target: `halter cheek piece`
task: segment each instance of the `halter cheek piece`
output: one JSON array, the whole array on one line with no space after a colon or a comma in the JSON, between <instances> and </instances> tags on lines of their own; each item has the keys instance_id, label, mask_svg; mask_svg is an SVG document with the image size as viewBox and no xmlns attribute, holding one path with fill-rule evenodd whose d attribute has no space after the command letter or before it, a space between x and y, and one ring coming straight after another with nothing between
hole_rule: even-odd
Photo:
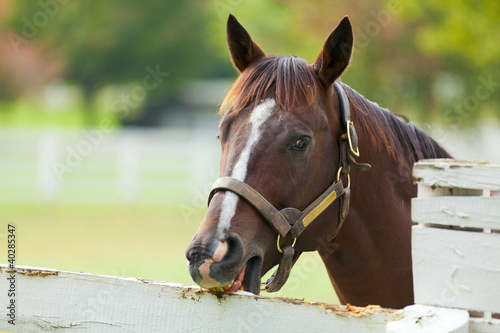
<instances>
[{"instance_id":1,"label":"halter cheek piece","mask_svg":"<svg viewBox=\"0 0 500 333\"><path fill-rule=\"evenodd\" d=\"M228 177L222 177L216 180L212 187L208 200L208 204L217 191L231 191L249 203L270 225L277 235L277 248L281 255L278 268L266 282L265 290L269 292L279 291L287 280L294 262L294 247L296 240L305 229L325 210L338 199L340 200L339 223L330 241L334 239L340 231L349 210L350 192L350 164L362 171L368 170L371 165L356 162L354 158L359 157L358 140L353 123L350 119L350 108L348 99L343 88L339 83L335 82L334 87L339 97L343 133L340 138L340 158L336 181L331 185L303 211L293 208L286 208L279 211L259 193L247 184L234 178ZM281 248L279 244L281 239L289 235L293 240L293 244ZM344 187L340 174L345 174L347 178L347 187Z\"/></svg>"}]
</instances>

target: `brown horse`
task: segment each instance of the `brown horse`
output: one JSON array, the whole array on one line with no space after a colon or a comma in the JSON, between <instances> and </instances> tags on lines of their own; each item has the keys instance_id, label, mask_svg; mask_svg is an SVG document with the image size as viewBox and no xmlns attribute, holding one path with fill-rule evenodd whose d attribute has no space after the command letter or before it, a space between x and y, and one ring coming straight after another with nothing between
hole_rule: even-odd
<instances>
[{"instance_id":1,"label":"brown horse","mask_svg":"<svg viewBox=\"0 0 500 333\"><path fill-rule=\"evenodd\" d=\"M385 307L400 308L413 303L410 202L417 192L411 176L412 165L419 159L449 157L446 151L420 130L366 99L346 85L335 82L349 64L353 43L352 27L346 16L330 34L314 65L296 57L266 56L234 17L230 15L227 27L227 38L232 61L241 74L231 89L221 107L223 115L219 130L222 154L220 178L212 192L207 213L186 252L190 273L194 281L202 287L233 291L243 288L255 294L260 292L261 277L278 263L285 268L275 277L282 279L275 291L285 282L290 267L303 251L319 251L340 301L357 305L378 304ZM362 173L370 166L356 161L358 148L363 162L371 164L371 170ZM354 123L357 127L358 143Z\"/></svg>"}]
</instances>

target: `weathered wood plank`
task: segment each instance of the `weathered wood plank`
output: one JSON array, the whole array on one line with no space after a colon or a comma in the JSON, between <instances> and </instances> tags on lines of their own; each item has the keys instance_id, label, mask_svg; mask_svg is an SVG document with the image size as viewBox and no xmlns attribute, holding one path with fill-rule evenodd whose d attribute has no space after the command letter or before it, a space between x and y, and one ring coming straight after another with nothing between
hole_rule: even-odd
<instances>
[{"instance_id":1,"label":"weathered wood plank","mask_svg":"<svg viewBox=\"0 0 500 333\"><path fill-rule=\"evenodd\" d=\"M130 278L104 276L82 273L48 270L58 275L26 275L27 270L42 270L37 268L20 267L25 274L16 273L16 326L8 325L6 306L0 306L0 330L23 332L57 331L86 332L253 332L257 331L288 332L300 331L307 332L331 331L336 332L385 332L386 323L400 318L401 312L376 308L360 308L337 305L314 304L293 300L262 297L243 292L218 296L202 291L199 287L155 281L149 281ZM2 293L8 289L6 276L13 274L5 271L6 265L0 265L0 289Z\"/></svg>"},{"instance_id":2,"label":"weathered wood plank","mask_svg":"<svg viewBox=\"0 0 500 333\"><path fill-rule=\"evenodd\" d=\"M420 305L417 304L405 307L404 312L404 318L398 321L394 321L387 324L387 328L386 333L427 333L431 332L448 333L469 333L469 313L465 310L455 309L451 309Z\"/></svg>"},{"instance_id":3,"label":"weathered wood plank","mask_svg":"<svg viewBox=\"0 0 500 333\"><path fill-rule=\"evenodd\" d=\"M422 183L418 183L418 197L429 197L452 196L483 196L483 190L475 189L454 188L444 187L435 187L426 185Z\"/></svg>"},{"instance_id":4,"label":"weathered wood plank","mask_svg":"<svg viewBox=\"0 0 500 333\"><path fill-rule=\"evenodd\" d=\"M461 308L470 310L500 312L500 234L490 234L479 232L471 232L418 226L414 226L412 232L412 247L415 302L419 304Z\"/></svg>"},{"instance_id":5,"label":"weathered wood plank","mask_svg":"<svg viewBox=\"0 0 500 333\"><path fill-rule=\"evenodd\" d=\"M500 197L462 197L449 196L445 197L416 198L412 199L412 218L414 222L444 225L451 225L461 227L486 228L500 230Z\"/></svg>"},{"instance_id":6,"label":"weathered wood plank","mask_svg":"<svg viewBox=\"0 0 500 333\"><path fill-rule=\"evenodd\" d=\"M486 162L472 161L460 161L449 159L436 159L432 160L424 160L420 161L414 165L413 174L414 183L422 184L434 187L446 187L470 189L478 189L500 191L500 166L490 164Z\"/></svg>"}]
</instances>

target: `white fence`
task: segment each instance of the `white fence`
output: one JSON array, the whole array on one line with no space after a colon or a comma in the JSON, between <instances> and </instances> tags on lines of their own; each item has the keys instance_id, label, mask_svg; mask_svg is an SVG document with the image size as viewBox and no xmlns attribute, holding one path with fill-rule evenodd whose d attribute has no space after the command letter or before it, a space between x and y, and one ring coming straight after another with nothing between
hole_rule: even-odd
<instances>
[{"instance_id":1,"label":"white fence","mask_svg":"<svg viewBox=\"0 0 500 333\"><path fill-rule=\"evenodd\" d=\"M24 129L0 127L0 204L30 204L45 203L107 205L118 203L148 205L177 205L183 202L191 202L194 191L206 193L218 175L220 148L216 139L218 117L213 113L201 112L195 116L184 110L187 115L182 119L177 116L170 121L175 126L158 129L123 129L105 134L97 128L68 130L44 128ZM462 158L475 158L479 156L485 156L500 164L500 132L495 126L477 128L466 132L460 131L447 132L431 131L453 155Z\"/></svg>"},{"instance_id":2,"label":"white fence","mask_svg":"<svg viewBox=\"0 0 500 333\"><path fill-rule=\"evenodd\" d=\"M482 162L473 162L450 160L427 160L415 164L413 172L414 181L418 184L418 197L412 200L412 219L419 224L412 229L412 251L415 303L445 308L461 308L463 315L471 316L470 325L457 325L457 332L500 332L500 321L491 319L493 313L500 313L500 166ZM414 322L403 321L388 325L400 329L406 328L408 332L428 332L407 329L417 327Z\"/></svg>"},{"instance_id":3,"label":"white fence","mask_svg":"<svg viewBox=\"0 0 500 333\"><path fill-rule=\"evenodd\" d=\"M5 265L0 265L0 292L6 295L10 287L15 289L14 310L8 308L11 301L4 297L0 310L0 329L12 332L68 331L117 332L244 332L265 331L288 332L419 332L500 332L500 320L491 317L500 311L500 215L498 210L500 206L500 166L449 160L435 160L418 163L414 170L414 177L419 187L419 197L414 199L412 217L418 224L413 229L412 246L416 305L400 310L381 309L375 306L364 308L303 302L295 300L261 297L242 292L231 294L215 295L191 286L131 278L113 277L16 266L14 272ZM8 323L13 312L16 326Z\"/></svg>"},{"instance_id":4,"label":"white fence","mask_svg":"<svg viewBox=\"0 0 500 333\"><path fill-rule=\"evenodd\" d=\"M193 125L193 128L167 128L160 130L135 130L129 129L106 133L94 128L86 130L14 129L0 128L0 185L2 189L0 200L1 204L24 204L51 203L104 205L124 203L133 203L147 205L175 205L189 200L193 195L193 191L212 183L217 176L220 157L220 148L216 140L217 130L217 118L213 117L208 128Z\"/></svg>"},{"instance_id":5,"label":"white fence","mask_svg":"<svg viewBox=\"0 0 500 333\"><path fill-rule=\"evenodd\" d=\"M412 203L412 219L420 225L413 227L412 240L412 247L415 293L417 303L460 308L484 313L486 317L491 317L491 312L500 313L500 166L481 162L471 162L448 160L430 160L416 164L414 168L414 178L418 185L419 196Z\"/></svg>"},{"instance_id":6,"label":"white fence","mask_svg":"<svg viewBox=\"0 0 500 333\"><path fill-rule=\"evenodd\" d=\"M376 308L361 308L320 304L306 304L300 301L259 297L240 291L232 295L217 296L200 290L198 287L155 281L48 270L30 269L22 266L16 275L16 326L8 325L8 311L6 301L0 308L0 329L12 332L69 331L74 332L260 332L268 331L279 332L321 332L330 331L351 333L364 332L383 332L386 322L400 318L398 311ZM11 273L2 266L0 276L0 287L3 292L7 286L6 279Z\"/></svg>"}]
</instances>

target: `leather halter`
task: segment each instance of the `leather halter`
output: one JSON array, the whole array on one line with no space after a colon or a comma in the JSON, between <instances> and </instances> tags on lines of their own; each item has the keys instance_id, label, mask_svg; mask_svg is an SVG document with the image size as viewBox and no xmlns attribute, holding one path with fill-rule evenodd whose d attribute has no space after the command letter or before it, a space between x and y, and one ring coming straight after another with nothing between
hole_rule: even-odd
<instances>
[{"instance_id":1,"label":"leather halter","mask_svg":"<svg viewBox=\"0 0 500 333\"><path fill-rule=\"evenodd\" d=\"M339 168L337 172L337 179L317 198L306 208L302 211L295 208L286 208L279 211L259 193L247 184L237 179L229 177L222 177L216 180L212 187L208 201L208 205L217 191L229 191L236 194L250 204L269 224L278 236L277 247L281 255L278 268L268 280L264 289L269 292L279 291L288 278L290 272L295 260L294 256L295 252L293 247L296 240L307 227L324 211L337 200L340 200L339 223L330 241L334 239L340 231L349 210L350 188L350 164L362 171L368 170L371 165L356 162L355 158L359 156L358 140L353 123L350 119L350 107L348 98L343 88L339 83L335 82L334 87L339 97L343 133L340 138L340 151ZM280 237L284 238L289 235L293 240L293 244L280 248ZM341 173L347 175L348 183L346 188L341 178Z\"/></svg>"}]
</instances>

